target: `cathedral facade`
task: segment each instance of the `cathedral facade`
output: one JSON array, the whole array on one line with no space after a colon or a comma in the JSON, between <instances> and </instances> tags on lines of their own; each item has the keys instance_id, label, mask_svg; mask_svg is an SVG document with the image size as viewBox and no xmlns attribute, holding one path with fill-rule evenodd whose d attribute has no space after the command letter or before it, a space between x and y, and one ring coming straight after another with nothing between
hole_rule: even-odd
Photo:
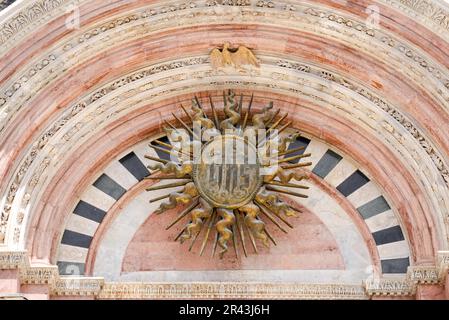
<instances>
[{"instance_id":1,"label":"cathedral facade","mask_svg":"<svg viewBox=\"0 0 449 320\"><path fill-rule=\"evenodd\" d=\"M449 297L449 4L443 0L321 0L316 1L214 0L112 0L0 0L0 299L445 299Z\"/></svg>"}]
</instances>

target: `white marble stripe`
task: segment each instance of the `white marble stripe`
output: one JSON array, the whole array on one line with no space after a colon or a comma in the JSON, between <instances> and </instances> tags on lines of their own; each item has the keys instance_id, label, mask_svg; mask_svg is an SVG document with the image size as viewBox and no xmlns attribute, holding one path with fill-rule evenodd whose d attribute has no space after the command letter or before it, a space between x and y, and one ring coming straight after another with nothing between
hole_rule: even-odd
<instances>
[{"instance_id":1,"label":"white marble stripe","mask_svg":"<svg viewBox=\"0 0 449 320\"><path fill-rule=\"evenodd\" d=\"M87 257L88 251L88 250L89 249L80 247L72 246L64 244L60 244L58 252L58 257L57 261L74 262L81 263L85 263Z\"/></svg>"},{"instance_id":2,"label":"white marble stripe","mask_svg":"<svg viewBox=\"0 0 449 320\"><path fill-rule=\"evenodd\" d=\"M379 254L381 260L388 259L402 258L409 257L410 253L408 247L408 245L406 240L401 240L403 241L399 241L381 245L377 246L377 247Z\"/></svg>"},{"instance_id":3,"label":"white marble stripe","mask_svg":"<svg viewBox=\"0 0 449 320\"><path fill-rule=\"evenodd\" d=\"M333 186L336 187L358 169L356 167L350 162L344 158L343 158L324 179L326 181Z\"/></svg>"},{"instance_id":4,"label":"white marble stripe","mask_svg":"<svg viewBox=\"0 0 449 320\"><path fill-rule=\"evenodd\" d=\"M292 199L302 204L319 218L332 234L338 246L340 252L344 261L346 270L359 269L366 269L370 264L370 260L367 246L354 222L336 200L326 193L320 188L310 183L310 189L306 191L309 196L307 199L300 199L295 197L289 196Z\"/></svg>"},{"instance_id":5,"label":"white marble stripe","mask_svg":"<svg viewBox=\"0 0 449 320\"><path fill-rule=\"evenodd\" d=\"M140 227L146 220L159 206L161 202L149 203L149 193L143 192L137 196L124 208L113 222L107 231L97 249L97 254L93 274L104 277L109 281L118 280L121 273L123 259L128 245ZM151 192L151 197L156 197L166 194L166 190L159 190Z\"/></svg>"},{"instance_id":6,"label":"white marble stripe","mask_svg":"<svg viewBox=\"0 0 449 320\"><path fill-rule=\"evenodd\" d=\"M145 155L149 155L154 157L159 158L158 154L155 151L155 150L149 147L150 140L143 141L145 142L140 143L133 148L133 151L146 167L151 171L148 167L149 165L153 165L157 163L159 163L158 162L145 158Z\"/></svg>"},{"instance_id":7,"label":"white marble stripe","mask_svg":"<svg viewBox=\"0 0 449 320\"><path fill-rule=\"evenodd\" d=\"M305 153L311 153L311 156L301 161L304 162L312 162L312 166L308 168L311 172L313 169L329 148L329 146L319 141L315 140L311 140L304 152Z\"/></svg>"},{"instance_id":8,"label":"white marble stripe","mask_svg":"<svg viewBox=\"0 0 449 320\"><path fill-rule=\"evenodd\" d=\"M102 210L107 212L114 204L116 200L100 190L92 185L87 188L80 199Z\"/></svg>"},{"instance_id":9,"label":"white marble stripe","mask_svg":"<svg viewBox=\"0 0 449 320\"><path fill-rule=\"evenodd\" d=\"M380 190L374 182L370 181L354 192L347 197L347 198L351 204L353 204L355 208L359 207L380 196L381 194Z\"/></svg>"},{"instance_id":10,"label":"white marble stripe","mask_svg":"<svg viewBox=\"0 0 449 320\"><path fill-rule=\"evenodd\" d=\"M387 210L387 211L371 217L365 220L365 222L367 225L371 233L385 229L395 226L399 224L397 219L392 210Z\"/></svg>"},{"instance_id":11,"label":"white marble stripe","mask_svg":"<svg viewBox=\"0 0 449 320\"><path fill-rule=\"evenodd\" d=\"M83 217L76 214L71 214L68 221L66 225L66 230L68 230L87 235L92 236L94 235L99 225L100 224L94 221Z\"/></svg>"},{"instance_id":12,"label":"white marble stripe","mask_svg":"<svg viewBox=\"0 0 449 320\"><path fill-rule=\"evenodd\" d=\"M104 171L107 175L120 185L127 190L128 190L133 186L138 183L138 181L119 161L113 161Z\"/></svg>"}]
</instances>

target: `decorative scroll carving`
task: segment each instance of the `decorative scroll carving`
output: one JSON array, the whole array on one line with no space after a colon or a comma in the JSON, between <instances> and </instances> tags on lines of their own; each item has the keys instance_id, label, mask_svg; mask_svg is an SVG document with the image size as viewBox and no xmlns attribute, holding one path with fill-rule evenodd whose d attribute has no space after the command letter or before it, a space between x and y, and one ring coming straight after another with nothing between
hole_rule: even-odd
<instances>
[{"instance_id":1,"label":"decorative scroll carving","mask_svg":"<svg viewBox=\"0 0 449 320\"><path fill-rule=\"evenodd\" d=\"M1 213L0 228L0 241L4 240L7 222L8 221L13 200L24 175L33 162L40 150L47 144L48 140L68 122L74 116L94 102L117 89L129 83L140 80L151 75L168 70L179 68L183 66L190 65L203 64L207 62L207 58L191 58L193 59L184 60L156 66L143 70L122 78L103 88L98 90L79 103L74 106L48 131L35 144L27 157L16 174L14 181L10 186L6 202ZM428 154L430 153L432 161L436 161L440 172L449 186L447 169L442 160L436 153L436 149L430 146L425 137L406 118L390 105L366 89L340 76L334 75L333 78L336 85L341 85L368 99L393 116L393 118L406 128L421 145ZM284 60L278 60L277 65L285 68L292 69L307 73L313 73L322 74L322 70L318 68L298 63L294 63ZM78 124L65 134L64 138L67 142L79 129ZM260 85L256 82L241 81L242 86L255 86ZM216 83L219 85L235 85L235 81ZM38 177L32 181L32 185L37 185ZM32 194L30 189L26 194ZM277 86L269 84L275 88ZM211 84L215 84L212 80Z\"/></svg>"},{"instance_id":2,"label":"decorative scroll carving","mask_svg":"<svg viewBox=\"0 0 449 320\"><path fill-rule=\"evenodd\" d=\"M439 251L438 254L437 260L438 274L440 281L444 281L448 275L449 271L449 251Z\"/></svg>"},{"instance_id":3,"label":"decorative scroll carving","mask_svg":"<svg viewBox=\"0 0 449 320\"><path fill-rule=\"evenodd\" d=\"M410 267L405 278L395 279L373 278L366 280L364 286L337 284L266 283L216 282L184 283L106 283L102 277L59 277L56 266L29 267L27 252L12 252L0 252L0 269L19 269L21 284L36 284L49 285L51 295L68 296L92 296L102 299L176 299L185 298L202 299L219 298L272 299L276 298L285 299L366 299L370 296L376 295L387 296L406 296L415 295L417 283L444 283L445 278L440 275L436 280L434 271L438 270L438 266L444 266L446 272L449 265L449 251L439 251L437 259L437 267L432 266L420 267ZM426 275L421 276L423 270Z\"/></svg>"},{"instance_id":4,"label":"decorative scroll carving","mask_svg":"<svg viewBox=\"0 0 449 320\"><path fill-rule=\"evenodd\" d=\"M2 25L0 27L0 44L4 44L7 40L13 37L22 30L29 25L47 14L51 11L61 6L65 3L70 2L67 0L43 0L39 1L33 1L33 4L29 6Z\"/></svg>"},{"instance_id":5,"label":"decorative scroll carving","mask_svg":"<svg viewBox=\"0 0 449 320\"><path fill-rule=\"evenodd\" d=\"M47 267L33 267L25 269L21 269L20 276L22 284L49 284L53 282L58 276L58 270L57 266L49 266Z\"/></svg>"},{"instance_id":6,"label":"decorative scroll carving","mask_svg":"<svg viewBox=\"0 0 449 320\"><path fill-rule=\"evenodd\" d=\"M385 0L383 1L397 8L403 9L408 8L417 13L425 17L432 23L444 29L449 30L449 12L435 1L423 0Z\"/></svg>"},{"instance_id":7,"label":"decorative scroll carving","mask_svg":"<svg viewBox=\"0 0 449 320\"><path fill-rule=\"evenodd\" d=\"M0 270L5 269L15 269L26 266L28 262L27 257L27 255L25 251L0 251Z\"/></svg>"},{"instance_id":8,"label":"decorative scroll carving","mask_svg":"<svg viewBox=\"0 0 449 320\"><path fill-rule=\"evenodd\" d=\"M104 278L93 278L75 277L65 278L63 277L58 280L56 280L54 284L51 288L51 295L82 296L97 296L100 292L104 284Z\"/></svg>"},{"instance_id":9,"label":"decorative scroll carving","mask_svg":"<svg viewBox=\"0 0 449 320\"><path fill-rule=\"evenodd\" d=\"M432 284L438 283L439 281L438 269L434 266L412 266L414 267L409 267L407 274L408 277L410 281L417 283Z\"/></svg>"},{"instance_id":10,"label":"decorative scroll carving","mask_svg":"<svg viewBox=\"0 0 449 320\"><path fill-rule=\"evenodd\" d=\"M244 73L251 70L253 68L259 68L260 66L258 61L254 54L249 49L244 46L240 46L236 49L231 49L229 43L225 43L222 49L217 48L213 49L210 54L210 59L213 69L219 71L223 71L226 73L227 68L232 68L240 72Z\"/></svg>"}]
</instances>

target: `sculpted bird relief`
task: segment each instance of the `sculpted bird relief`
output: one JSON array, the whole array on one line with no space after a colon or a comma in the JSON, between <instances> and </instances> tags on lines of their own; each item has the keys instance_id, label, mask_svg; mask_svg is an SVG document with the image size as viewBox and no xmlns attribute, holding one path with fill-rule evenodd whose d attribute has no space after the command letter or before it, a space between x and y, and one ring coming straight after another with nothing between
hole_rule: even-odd
<instances>
[{"instance_id":1,"label":"sculpted bird relief","mask_svg":"<svg viewBox=\"0 0 449 320\"><path fill-rule=\"evenodd\" d=\"M238 243L246 257L249 252L245 243L249 242L256 254L258 242L267 248L270 242L276 243L269 229L276 227L286 233L282 223L293 229L293 225L285 219L296 216L299 211L284 201L284 194L300 198L308 197L296 190L309 188L297 183L308 178L300 168L310 166L310 162L298 162L311 155L301 153L302 147L292 147L300 136L299 132L287 129L291 123L281 124L289 114L281 116L272 103L251 112L254 96L250 97L248 107L243 107L244 95L237 99L235 93L230 90L223 93L223 109L219 116L210 97L210 109L208 113L197 97L193 98L190 112L181 105L186 121L176 114L172 114L180 124L179 128L166 120L164 129L170 143L153 140L161 146L149 145L156 150L171 155L171 161L147 155L145 157L158 163L149 166L153 173L148 179L172 181L149 187L146 191L154 191L172 188L180 188L167 194L151 199L150 202L161 202L155 213L160 214L178 206L185 206L167 229L186 218L187 222L175 240L183 243L190 240L190 251L198 237L203 237L200 252L201 256L212 235L212 256L217 251L221 259L232 247L238 258ZM235 63L226 53L222 59L231 59L226 63Z\"/></svg>"},{"instance_id":2,"label":"sculpted bird relief","mask_svg":"<svg viewBox=\"0 0 449 320\"><path fill-rule=\"evenodd\" d=\"M259 62L251 50L244 46L240 46L236 49L231 48L229 43L225 43L222 49L216 48L211 51L210 56L210 60L213 69L219 72L228 73L232 73L236 71L240 73L246 73L256 71L260 66Z\"/></svg>"}]
</instances>

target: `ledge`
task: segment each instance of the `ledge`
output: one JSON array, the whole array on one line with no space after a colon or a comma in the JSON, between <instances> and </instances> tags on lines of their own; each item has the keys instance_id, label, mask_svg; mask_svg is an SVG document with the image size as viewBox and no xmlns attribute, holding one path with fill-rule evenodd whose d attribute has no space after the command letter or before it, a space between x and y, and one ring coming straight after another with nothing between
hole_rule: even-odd
<instances>
[{"instance_id":1,"label":"ledge","mask_svg":"<svg viewBox=\"0 0 449 320\"><path fill-rule=\"evenodd\" d=\"M449 251L439 251L435 266L413 266L409 267L406 278L371 278L366 280L364 284L357 285L337 284L320 284L239 282L184 282L170 283L106 282L100 277L60 277L56 266L50 265L38 266L30 264L27 252L23 251L0 251L0 270L19 270L21 284L34 284L48 286L50 296L83 297L93 297L97 299L368 299L373 296L415 296L418 285L427 284L444 285L449 268ZM0 299L8 299L12 294L7 294L0 297Z\"/></svg>"}]
</instances>

